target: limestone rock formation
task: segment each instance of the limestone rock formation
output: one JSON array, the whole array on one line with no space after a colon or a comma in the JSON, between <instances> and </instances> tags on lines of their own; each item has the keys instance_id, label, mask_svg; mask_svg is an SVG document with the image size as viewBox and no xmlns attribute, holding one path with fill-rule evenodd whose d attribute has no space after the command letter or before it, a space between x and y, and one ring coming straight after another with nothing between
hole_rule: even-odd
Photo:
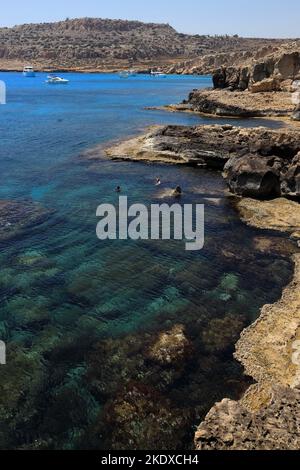
<instances>
[{"instance_id":1,"label":"limestone rock formation","mask_svg":"<svg viewBox=\"0 0 300 470\"><path fill-rule=\"evenodd\" d=\"M287 196L300 197L300 185L299 181L300 165L299 159L300 143L300 131L287 128L272 130L261 127L245 129L228 125L214 125L210 126L187 127L183 126L169 126L155 128L145 135L126 141L106 150L107 155L114 159L151 161L199 166L206 166L210 168L224 169L224 175L232 192L239 195L261 198L277 197L281 195ZM97 155L93 155L88 158L97 158Z\"/></svg>"},{"instance_id":2,"label":"limestone rock formation","mask_svg":"<svg viewBox=\"0 0 300 470\"><path fill-rule=\"evenodd\" d=\"M278 386L272 390L272 396L270 404L265 406L258 411L252 412L246 409L241 403L225 399L220 403L216 404L209 413L204 421L199 427L195 435L195 444L197 450L298 450L300 445L300 391Z\"/></svg>"},{"instance_id":3,"label":"limestone rock formation","mask_svg":"<svg viewBox=\"0 0 300 470\"><path fill-rule=\"evenodd\" d=\"M231 91L227 88L223 89L209 90L196 90L191 93L185 103L186 110L219 116L238 117L244 117L287 116L292 114L295 107L292 101L291 92L285 91L279 93L269 92L265 92L253 93L247 90L242 93L241 91ZM258 82L254 88L257 87L265 86L265 82ZM177 110L184 109L178 105ZM176 109L176 105L172 108Z\"/></svg>"},{"instance_id":4,"label":"limestone rock formation","mask_svg":"<svg viewBox=\"0 0 300 470\"><path fill-rule=\"evenodd\" d=\"M247 154L238 158L231 158L225 166L225 174L232 192L247 197L259 197L263 198L270 197L275 197L280 195L280 171L282 167L282 162L280 158L272 156L263 157L257 154Z\"/></svg>"},{"instance_id":5,"label":"limestone rock formation","mask_svg":"<svg viewBox=\"0 0 300 470\"><path fill-rule=\"evenodd\" d=\"M241 90L249 88L254 92L259 92L278 91L280 88L280 83L286 80L296 80L300 75L300 46L297 42L290 44L285 44L280 48L262 58L253 56L249 59L242 59L238 65L230 66L223 65L221 69L216 69L214 77L214 88L229 88L233 90ZM223 81L217 78L223 76Z\"/></svg>"},{"instance_id":6,"label":"limestone rock formation","mask_svg":"<svg viewBox=\"0 0 300 470\"><path fill-rule=\"evenodd\" d=\"M276 75L275 77L263 79L262 81L252 83L250 87L250 91L253 93L262 93L275 91L279 91L281 90L280 81Z\"/></svg>"},{"instance_id":7,"label":"limestone rock formation","mask_svg":"<svg viewBox=\"0 0 300 470\"><path fill-rule=\"evenodd\" d=\"M300 206L298 202L283 198L267 201L260 201L248 198L241 198L236 201L236 206L240 216L243 221L252 226L257 228L273 230L290 233L294 239L300 238Z\"/></svg>"}]
</instances>

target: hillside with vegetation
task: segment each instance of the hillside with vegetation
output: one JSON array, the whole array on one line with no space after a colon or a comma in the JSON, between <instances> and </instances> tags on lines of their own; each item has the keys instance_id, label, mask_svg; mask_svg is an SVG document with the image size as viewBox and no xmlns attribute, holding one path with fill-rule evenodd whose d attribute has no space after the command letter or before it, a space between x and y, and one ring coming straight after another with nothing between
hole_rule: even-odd
<instances>
[{"instance_id":1,"label":"hillside with vegetation","mask_svg":"<svg viewBox=\"0 0 300 470\"><path fill-rule=\"evenodd\" d=\"M40 69L56 69L107 70L120 69L132 66L142 69L155 66L164 67L176 67L179 63L178 72L187 71L195 66L195 62L216 54L223 54L225 60L229 54L234 53L236 57L249 57L261 47L272 48L283 41L276 40L243 38L236 36L223 36L191 35L179 33L172 27L167 24L144 23L136 21L114 20L90 18L68 19L55 23L27 24L15 26L11 28L0 28L0 69L18 69L29 62ZM213 65L209 60L203 60L203 64ZM186 66L181 66L187 61Z\"/></svg>"}]
</instances>

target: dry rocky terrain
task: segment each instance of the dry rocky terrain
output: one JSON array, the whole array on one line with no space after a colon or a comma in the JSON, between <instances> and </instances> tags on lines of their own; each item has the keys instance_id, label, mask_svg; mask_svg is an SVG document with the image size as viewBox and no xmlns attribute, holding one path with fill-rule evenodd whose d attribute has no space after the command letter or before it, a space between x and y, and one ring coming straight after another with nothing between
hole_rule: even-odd
<instances>
[{"instance_id":1,"label":"dry rocky terrain","mask_svg":"<svg viewBox=\"0 0 300 470\"><path fill-rule=\"evenodd\" d=\"M147 24L136 21L113 20L92 18L81 18L62 21L54 23L32 24L21 25L10 28L0 28L0 69L20 69L24 64L31 63L39 69L66 69L104 71L120 69L134 65L136 69L147 70L154 66L158 66L169 72L180 73L212 73L217 67L229 64L236 64L252 58L254 51L260 51L261 55L269 53L284 44L290 44L287 40L240 38L236 36L219 36L191 35L179 33L168 24Z\"/></svg>"}]
</instances>

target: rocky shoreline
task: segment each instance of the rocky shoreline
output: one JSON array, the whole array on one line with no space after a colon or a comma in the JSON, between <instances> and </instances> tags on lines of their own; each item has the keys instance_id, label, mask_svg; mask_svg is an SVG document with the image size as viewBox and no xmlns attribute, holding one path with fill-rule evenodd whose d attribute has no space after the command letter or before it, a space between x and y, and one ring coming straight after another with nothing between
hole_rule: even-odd
<instances>
[{"instance_id":1,"label":"rocky shoreline","mask_svg":"<svg viewBox=\"0 0 300 470\"><path fill-rule=\"evenodd\" d=\"M258 198L265 198L283 196L300 198L300 175L298 170L300 162L300 130L288 128L273 130L261 127L255 128L241 128L230 125L192 126L173 126L155 127L145 134L117 144L110 148L106 149L106 155L113 159L190 165L197 167L205 167L224 171L224 176L232 193L242 196ZM91 158L98 158L94 154Z\"/></svg>"},{"instance_id":2,"label":"rocky shoreline","mask_svg":"<svg viewBox=\"0 0 300 470\"><path fill-rule=\"evenodd\" d=\"M129 160L153 163L179 164L222 170L240 217L246 223L257 228L285 232L296 245L300 246L300 171L300 131L295 127L272 130L263 127L246 129L228 125L194 127L176 126L154 127L145 134L117 144L106 150L106 155L113 159ZM242 333L236 348L236 357L245 368L245 373L254 379L256 384L251 386L239 402L226 399L214 406L195 433L195 446L197 450L228 449L298 449L300 442L300 392L296 389L300 384L300 366L293 364L293 344L300 336L300 255L296 247L293 256L295 271L293 279L276 304L263 306L259 319Z\"/></svg>"}]
</instances>

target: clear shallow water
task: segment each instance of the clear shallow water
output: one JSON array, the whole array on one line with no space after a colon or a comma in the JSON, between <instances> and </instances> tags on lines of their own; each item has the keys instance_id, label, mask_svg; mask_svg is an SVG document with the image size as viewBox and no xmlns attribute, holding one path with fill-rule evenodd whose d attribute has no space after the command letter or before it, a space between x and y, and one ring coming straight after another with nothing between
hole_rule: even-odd
<instances>
[{"instance_id":1,"label":"clear shallow water","mask_svg":"<svg viewBox=\"0 0 300 470\"><path fill-rule=\"evenodd\" d=\"M182 100L193 88L210 85L209 79L201 77L168 77L162 80L144 76L122 81L118 76L69 74L70 84L66 87L51 87L43 83L47 75L39 74L33 79L25 79L19 74L2 74L0 79L5 80L8 88L8 105L0 107L0 199L36 200L54 212L44 224L27 230L25 234L0 246L0 338L8 343L8 365L0 369L1 448L185 448L191 445L194 428L215 401L225 397L237 398L248 385L239 366L232 358L234 344L243 328L255 319L261 306L278 298L291 273L291 265L286 258L262 250L261 233L241 224L229 202L224 196L224 180L216 173L188 168L112 162L103 158L98 164L86 163L77 157L95 146L136 132L148 125L160 123L195 124L221 121L184 114L145 110L145 106L157 106ZM150 203L168 201L163 192L180 184L184 189L183 203L206 203L206 244L201 252L186 252L182 242L99 242L95 235L96 220L95 213L98 203L118 201L113 190L119 183L131 202ZM184 357L169 364L162 364L150 355L160 332L170 331L177 325L183 326L187 340ZM263 238L279 244L282 238L266 233ZM243 120L236 123L243 125L260 125L263 121ZM158 174L164 184L158 190L152 183Z\"/></svg>"}]
</instances>

